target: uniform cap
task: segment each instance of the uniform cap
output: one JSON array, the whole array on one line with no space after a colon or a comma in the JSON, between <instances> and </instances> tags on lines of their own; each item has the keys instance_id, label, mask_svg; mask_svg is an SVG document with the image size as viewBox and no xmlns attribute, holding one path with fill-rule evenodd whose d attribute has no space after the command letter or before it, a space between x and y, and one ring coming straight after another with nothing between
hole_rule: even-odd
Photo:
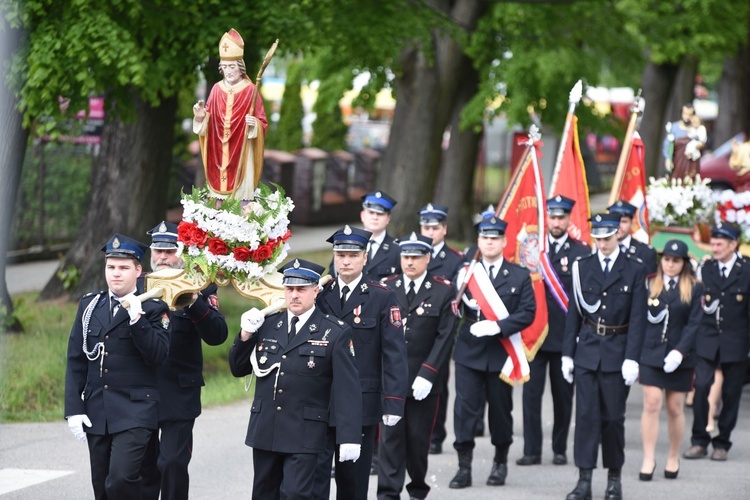
<instances>
[{"instance_id":1,"label":"uniform cap","mask_svg":"<svg viewBox=\"0 0 750 500\"><path fill-rule=\"evenodd\" d=\"M131 258L141 262L142 259L148 247L142 243L129 237L117 233L113 235L101 249L105 254L106 258Z\"/></svg>"},{"instance_id":2,"label":"uniform cap","mask_svg":"<svg viewBox=\"0 0 750 500\"><path fill-rule=\"evenodd\" d=\"M178 243L177 245L178 238L177 225L170 222L162 221L160 224L145 233L152 237L152 242L150 248L155 249L178 249Z\"/></svg>"},{"instance_id":3,"label":"uniform cap","mask_svg":"<svg viewBox=\"0 0 750 500\"><path fill-rule=\"evenodd\" d=\"M288 263L279 269L283 274L283 280L282 284L285 286L306 286L317 285L321 276L325 269L323 266L301 259L296 259Z\"/></svg>"},{"instance_id":4,"label":"uniform cap","mask_svg":"<svg viewBox=\"0 0 750 500\"><path fill-rule=\"evenodd\" d=\"M741 228L737 225L733 223L725 222L719 222L712 228L711 237L730 239L731 240L738 240L741 234Z\"/></svg>"},{"instance_id":5,"label":"uniform cap","mask_svg":"<svg viewBox=\"0 0 750 500\"><path fill-rule=\"evenodd\" d=\"M500 237L505 235L505 231L507 226L507 222L493 215L488 217L484 217L476 226L479 236L490 237Z\"/></svg>"},{"instance_id":6,"label":"uniform cap","mask_svg":"<svg viewBox=\"0 0 750 500\"><path fill-rule=\"evenodd\" d=\"M633 218L637 210L637 207L623 200L619 200L607 208L610 214L617 214L621 216L627 216Z\"/></svg>"},{"instance_id":7,"label":"uniform cap","mask_svg":"<svg viewBox=\"0 0 750 500\"><path fill-rule=\"evenodd\" d=\"M425 226L436 226L447 219L448 207L446 206L429 203L419 210L420 220L420 225Z\"/></svg>"},{"instance_id":8,"label":"uniform cap","mask_svg":"<svg viewBox=\"0 0 750 500\"><path fill-rule=\"evenodd\" d=\"M397 201L385 192L379 190L367 194L362 197L363 203L363 208L374 212L383 214L391 212L397 203Z\"/></svg>"},{"instance_id":9,"label":"uniform cap","mask_svg":"<svg viewBox=\"0 0 750 500\"><path fill-rule=\"evenodd\" d=\"M558 195L548 200L547 201L547 213L550 215L562 216L568 214L572 211L573 206L575 205L575 201L562 195Z\"/></svg>"},{"instance_id":10,"label":"uniform cap","mask_svg":"<svg viewBox=\"0 0 750 500\"><path fill-rule=\"evenodd\" d=\"M353 228L347 225L338 230L325 241L333 244L333 251L361 251L366 250L369 240L373 234L369 231L358 228Z\"/></svg>"},{"instance_id":11,"label":"uniform cap","mask_svg":"<svg viewBox=\"0 0 750 500\"><path fill-rule=\"evenodd\" d=\"M673 239L668 241L667 241L662 252L663 255L668 255L679 258L686 259L688 258L688 248L687 244L679 240Z\"/></svg>"},{"instance_id":12,"label":"uniform cap","mask_svg":"<svg viewBox=\"0 0 750 500\"><path fill-rule=\"evenodd\" d=\"M616 233L619 228L621 215L614 213L599 213L592 216L589 220L592 224L591 236L595 238L606 238Z\"/></svg>"},{"instance_id":13,"label":"uniform cap","mask_svg":"<svg viewBox=\"0 0 750 500\"><path fill-rule=\"evenodd\" d=\"M400 247L400 254L403 256L422 256L430 254L432 250L432 238L421 235L412 232L411 234L403 238L399 239L398 243Z\"/></svg>"}]
</instances>

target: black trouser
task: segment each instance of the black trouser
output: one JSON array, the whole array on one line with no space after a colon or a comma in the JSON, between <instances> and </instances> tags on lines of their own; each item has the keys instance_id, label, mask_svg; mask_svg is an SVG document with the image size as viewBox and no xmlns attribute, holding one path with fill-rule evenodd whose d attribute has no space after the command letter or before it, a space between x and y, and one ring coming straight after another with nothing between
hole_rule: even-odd
<instances>
[{"instance_id":1,"label":"black trouser","mask_svg":"<svg viewBox=\"0 0 750 500\"><path fill-rule=\"evenodd\" d=\"M430 395L420 402L410 397L405 400L405 416L394 426L382 426L379 450L379 463L377 497L381 500L391 499L398 500L405 481L405 473L408 472L411 481L406 487L410 497L425 498L431 489L425 481L428 465L428 456L431 433L436 414L438 399L438 395Z\"/></svg>"},{"instance_id":2,"label":"black trouser","mask_svg":"<svg viewBox=\"0 0 750 500\"><path fill-rule=\"evenodd\" d=\"M257 500L269 500L282 498L286 500L307 500L311 498L314 480L315 469L317 462L317 453L304 453L294 454L280 453L253 448L253 458L254 474L252 499Z\"/></svg>"},{"instance_id":3,"label":"black trouser","mask_svg":"<svg viewBox=\"0 0 750 500\"><path fill-rule=\"evenodd\" d=\"M313 491L310 498L321 500L328 500L330 496L331 472L332 461L335 457L337 496L338 500L366 500L369 483L369 475L372 461L374 441L377 428L377 424L362 427L362 441L360 457L356 462L349 461L339 462L339 451L336 441L335 428L329 427L326 443L326 450L317 455L317 461Z\"/></svg>"},{"instance_id":4,"label":"black trouser","mask_svg":"<svg viewBox=\"0 0 750 500\"><path fill-rule=\"evenodd\" d=\"M437 383L440 389L438 404L434 428L432 434L431 443L442 444L447 435L445 424L447 416L447 410L449 394L450 360L446 362L445 368L440 370L440 374Z\"/></svg>"},{"instance_id":5,"label":"black trouser","mask_svg":"<svg viewBox=\"0 0 750 500\"><path fill-rule=\"evenodd\" d=\"M488 417L491 440L496 449L495 459L504 464L507 460L507 452L513 441L513 420L512 415L513 401L512 394L514 388L499 378L499 372L478 371L456 363L455 372L456 395L454 409L454 427L456 438L454 448L458 451L471 449L475 448L475 434L478 423L483 417L485 397L490 411Z\"/></svg>"},{"instance_id":6,"label":"black trouser","mask_svg":"<svg viewBox=\"0 0 750 500\"><path fill-rule=\"evenodd\" d=\"M624 463L624 428L626 401L630 388L625 384L620 371L611 372L594 371L575 366L576 397L576 421L574 446L575 464L582 469L595 469L597 464L599 442L601 442L603 464L604 468L621 469Z\"/></svg>"},{"instance_id":7,"label":"black trouser","mask_svg":"<svg viewBox=\"0 0 750 500\"><path fill-rule=\"evenodd\" d=\"M140 470L149 440L154 431L146 428L134 428L112 434L98 435L87 433L87 438L90 456L91 476L95 499L100 500L114 500L118 499L133 500L142 498L142 481Z\"/></svg>"},{"instance_id":8,"label":"black trouser","mask_svg":"<svg viewBox=\"0 0 750 500\"><path fill-rule=\"evenodd\" d=\"M716 361L710 361L698 355L695 380L695 391L693 407L694 417L692 431L692 444L707 447L710 442L714 447L729 450L732 444L730 439L732 431L736 425L743 387L743 382L746 369L746 362L723 363ZM708 395L713 382L716 368L721 368L724 378L721 395L722 401L722 407L718 422L719 435L712 439L710 435L706 430L709 410Z\"/></svg>"},{"instance_id":9,"label":"black trouser","mask_svg":"<svg viewBox=\"0 0 750 500\"><path fill-rule=\"evenodd\" d=\"M143 498L149 500L157 500L161 491L161 500L182 500L188 498L189 486L188 466L192 456L193 441L192 432L195 420L171 420L159 422L160 433L154 432L149 444L148 450L142 466L142 475L144 480L143 491Z\"/></svg>"},{"instance_id":10,"label":"black trouser","mask_svg":"<svg viewBox=\"0 0 750 500\"><path fill-rule=\"evenodd\" d=\"M539 351L530 363L530 380L523 385L523 415L524 455L531 456L542 456L543 433L542 428L542 403L545 387L547 365L549 365L549 374L553 405L554 419L552 437L552 449L554 454L565 454L567 449L567 442L572 412L573 386L564 379L561 369L561 353L555 352Z\"/></svg>"}]
</instances>

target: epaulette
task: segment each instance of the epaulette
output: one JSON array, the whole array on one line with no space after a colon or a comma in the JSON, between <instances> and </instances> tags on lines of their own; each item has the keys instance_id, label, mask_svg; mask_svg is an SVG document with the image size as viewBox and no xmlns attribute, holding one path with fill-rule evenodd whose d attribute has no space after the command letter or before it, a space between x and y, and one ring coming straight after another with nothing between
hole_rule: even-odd
<instances>
[{"instance_id":1,"label":"epaulette","mask_svg":"<svg viewBox=\"0 0 750 500\"><path fill-rule=\"evenodd\" d=\"M80 300L86 299L93 296L99 294L103 294L107 292L104 290L100 290L102 291L92 292L88 293L82 296Z\"/></svg>"},{"instance_id":2,"label":"epaulette","mask_svg":"<svg viewBox=\"0 0 750 500\"><path fill-rule=\"evenodd\" d=\"M639 263L643 264L643 260L635 255L636 254L629 254L627 253L625 254L626 258L635 260L636 261Z\"/></svg>"},{"instance_id":3,"label":"epaulette","mask_svg":"<svg viewBox=\"0 0 750 500\"><path fill-rule=\"evenodd\" d=\"M459 251L450 247L446 245L445 244L445 248L449 250L455 254L460 257L464 257L465 255Z\"/></svg>"},{"instance_id":4,"label":"epaulette","mask_svg":"<svg viewBox=\"0 0 750 500\"><path fill-rule=\"evenodd\" d=\"M368 284L373 287L386 290L389 290L387 286L386 287L383 283L376 281L370 281Z\"/></svg>"},{"instance_id":5,"label":"epaulette","mask_svg":"<svg viewBox=\"0 0 750 500\"><path fill-rule=\"evenodd\" d=\"M332 315L326 314L325 313L324 317L331 322L338 324L340 326L345 326L345 323L339 319L331 316Z\"/></svg>"},{"instance_id":6,"label":"epaulette","mask_svg":"<svg viewBox=\"0 0 750 500\"><path fill-rule=\"evenodd\" d=\"M433 276L433 281L436 281L434 282L450 287L452 286L452 282L445 277L440 275L437 275Z\"/></svg>"},{"instance_id":7,"label":"epaulette","mask_svg":"<svg viewBox=\"0 0 750 500\"><path fill-rule=\"evenodd\" d=\"M399 274L395 274L382 278L381 279L379 283L382 284L392 281L398 278L399 276Z\"/></svg>"},{"instance_id":8,"label":"epaulette","mask_svg":"<svg viewBox=\"0 0 750 500\"><path fill-rule=\"evenodd\" d=\"M582 256L578 256L576 260L583 260L588 259L596 255L596 253L590 253Z\"/></svg>"}]
</instances>

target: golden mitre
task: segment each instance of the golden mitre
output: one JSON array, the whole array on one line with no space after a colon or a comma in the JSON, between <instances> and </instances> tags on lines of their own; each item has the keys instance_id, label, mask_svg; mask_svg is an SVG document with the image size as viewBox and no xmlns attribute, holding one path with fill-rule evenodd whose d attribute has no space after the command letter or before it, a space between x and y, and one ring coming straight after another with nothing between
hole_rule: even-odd
<instances>
[{"instance_id":1,"label":"golden mitre","mask_svg":"<svg viewBox=\"0 0 750 500\"><path fill-rule=\"evenodd\" d=\"M225 33L220 40L219 48L220 60L233 61L242 60L244 53L244 41L238 32L232 28L229 32Z\"/></svg>"}]
</instances>

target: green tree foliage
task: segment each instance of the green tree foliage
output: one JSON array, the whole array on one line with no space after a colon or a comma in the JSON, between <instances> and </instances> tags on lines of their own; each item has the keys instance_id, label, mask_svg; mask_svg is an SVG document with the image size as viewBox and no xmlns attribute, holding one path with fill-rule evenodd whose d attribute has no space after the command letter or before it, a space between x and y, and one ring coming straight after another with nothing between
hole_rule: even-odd
<instances>
[{"instance_id":1,"label":"green tree foliage","mask_svg":"<svg viewBox=\"0 0 750 500\"><path fill-rule=\"evenodd\" d=\"M332 151L346 148L346 140L347 128L343 120L341 109L339 102L344 92L351 87L352 76L351 71L344 71L337 74L329 75L327 79L321 81L318 90L318 95L313 108L316 118L313 124L313 136L310 145L324 150Z\"/></svg>"},{"instance_id":2,"label":"green tree foliage","mask_svg":"<svg viewBox=\"0 0 750 500\"><path fill-rule=\"evenodd\" d=\"M304 111L301 96L301 89L304 65L300 60L289 64L283 100L281 105L279 122L275 134L267 139L267 148L278 149L286 151L294 151L303 147L302 120L304 116Z\"/></svg>"}]
</instances>

